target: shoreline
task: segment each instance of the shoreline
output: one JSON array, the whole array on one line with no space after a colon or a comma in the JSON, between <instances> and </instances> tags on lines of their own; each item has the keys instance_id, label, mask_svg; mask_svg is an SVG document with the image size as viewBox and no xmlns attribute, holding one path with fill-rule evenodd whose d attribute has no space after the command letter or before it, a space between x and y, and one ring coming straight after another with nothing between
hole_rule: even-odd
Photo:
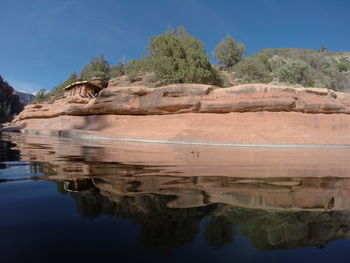
<instances>
[{"instance_id":1,"label":"shoreline","mask_svg":"<svg viewBox=\"0 0 350 263\"><path fill-rule=\"evenodd\" d=\"M72 139L77 138L85 140L99 140L103 141L126 142L130 142L152 144L168 144L194 146L212 146L221 147L244 148L297 148L316 149L320 148L325 149L350 149L350 144L270 144L248 143L240 143L222 142L222 143L202 141L168 140L154 139L150 139L119 137L105 136L101 134L95 134L87 132L76 131L70 130L51 130L48 132L42 132L38 130L11 131L0 131L0 132L7 133L19 133L25 135L49 136L61 138L70 138Z\"/></svg>"},{"instance_id":2,"label":"shoreline","mask_svg":"<svg viewBox=\"0 0 350 263\"><path fill-rule=\"evenodd\" d=\"M5 126L4 131L18 130L23 133L29 133L79 138L80 137L108 140L128 141L152 143L240 147L297 148L350 148L350 94L315 88L301 88L263 84L249 84L223 88L201 84L176 84L152 89L143 86L127 87L116 87L112 85L102 90L96 98L92 99L70 96L56 101L52 104L29 104L13 121Z\"/></svg>"}]
</instances>

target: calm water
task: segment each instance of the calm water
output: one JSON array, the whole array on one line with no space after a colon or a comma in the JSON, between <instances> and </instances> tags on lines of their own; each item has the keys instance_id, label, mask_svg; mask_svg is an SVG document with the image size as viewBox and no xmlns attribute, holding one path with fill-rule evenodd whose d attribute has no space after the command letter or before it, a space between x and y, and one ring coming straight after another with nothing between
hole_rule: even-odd
<instances>
[{"instance_id":1,"label":"calm water","mask_svg":"<svg viewBox=\"0 0 350 263\"><path fill-rule=\"evenodd\" d=\"M0 262L262 262L350 262L350 149L278 149L230 148L98 142L30 136L3 134L0 139Z\"/></svg>"}]
</instances>

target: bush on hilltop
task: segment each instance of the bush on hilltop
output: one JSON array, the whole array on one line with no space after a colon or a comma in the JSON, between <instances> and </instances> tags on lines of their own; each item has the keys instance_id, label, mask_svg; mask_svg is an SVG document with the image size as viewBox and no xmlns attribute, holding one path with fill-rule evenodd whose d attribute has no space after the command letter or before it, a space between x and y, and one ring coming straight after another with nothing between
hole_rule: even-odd
<instances>
[{"instance_id":1,"label":"bush on hilltop","mask_svg":"<svg viewBox=\"0 0 350 263\"><path fill-rule=\"evenodd\" d=\"M242 60L243 54L244 56L246 50L245 45L241 43L237 43L231 36L227 36L226 39L222 40L216 47L214 53L214 57L218 60L220 64L227 68L231 68L232 67L240 61Z\"/></svg>"}]
</instances>

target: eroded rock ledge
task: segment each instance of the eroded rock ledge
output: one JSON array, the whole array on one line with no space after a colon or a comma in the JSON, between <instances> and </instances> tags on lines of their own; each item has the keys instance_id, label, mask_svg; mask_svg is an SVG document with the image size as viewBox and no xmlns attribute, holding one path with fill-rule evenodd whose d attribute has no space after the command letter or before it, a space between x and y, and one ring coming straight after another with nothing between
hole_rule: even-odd
<instances>
[{"instance_id":1,"label":"eroded rock ledge","mask_svg":"<svg viewBox=\"0 0 350 263\"><path fill-rule=\"evenodd\" d=\"M114 86L104 89L96 99L68 98L58 100L53 104L37 104L27 106L12 123L5 125L3 130L42 135L50 135L67 137L111 140L152 141L171 143L179 142L228 145L233 144L262 145L298 145L331 146L350 147L350 94L337 92L331 90L314 88L296 88L288 86L282 86L259 84L240 85L229 88L219 88L215 86L195 84L178 84L152 89L141 85L130 87L118 87Z\"/></svg>"},{"instance_id":2,"label":"eroded rock ledge","mask_svg":"<svg viewBox=\"0 0 350 263\"><path fill-rule=\"evenodd\" d=\"M148 88L144 86L128 87L110 87L103 90L96 99L67 98L59 100L52 104L35 104L27 106L14 121L18 121L33 118L51 118L63 115L77 116L82 115L103 115L107 114L122 115L158 115L184 113L217 113L269 111L274 112L298 112L315 114L320 113L332 114L337 113L350 114L350 94L319 88L296 88L288 86L281 86L262 84L252 84L240 85L228 88L220 88L215 86L198 84L176 84L157 88Z\"/></svg>"}]
</instances>

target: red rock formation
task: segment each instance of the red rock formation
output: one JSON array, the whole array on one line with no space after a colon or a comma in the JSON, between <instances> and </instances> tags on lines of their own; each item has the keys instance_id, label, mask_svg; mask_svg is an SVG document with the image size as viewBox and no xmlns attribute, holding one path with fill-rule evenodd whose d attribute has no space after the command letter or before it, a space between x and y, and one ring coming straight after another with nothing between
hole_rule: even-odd
<instances>
[{"instance_id":1,"label":"red rock formation","mask_svg":"<svg viewBox=\"0 0 350 263\"><path fill-rule=\"evenodd\" d=\"M55 130L82 130L99 135L122 138L154 139L211 142L220 143L299 144L350 144L350 94L337 92L328 89L310 88L296 88L288 86L281 86L261 84L240 85L229 88L219 88L215 86L199 84L176 84L158 88L148 88L144 86L128 87L119 87L113 86L102 90L97 99L89 100L70 98L57 101L53 104L43 104L29 105L25 109L12 124L12 127L25 127L21 130L38 130L42 133L56 134Z\"/></svg>"}]
</instances>

